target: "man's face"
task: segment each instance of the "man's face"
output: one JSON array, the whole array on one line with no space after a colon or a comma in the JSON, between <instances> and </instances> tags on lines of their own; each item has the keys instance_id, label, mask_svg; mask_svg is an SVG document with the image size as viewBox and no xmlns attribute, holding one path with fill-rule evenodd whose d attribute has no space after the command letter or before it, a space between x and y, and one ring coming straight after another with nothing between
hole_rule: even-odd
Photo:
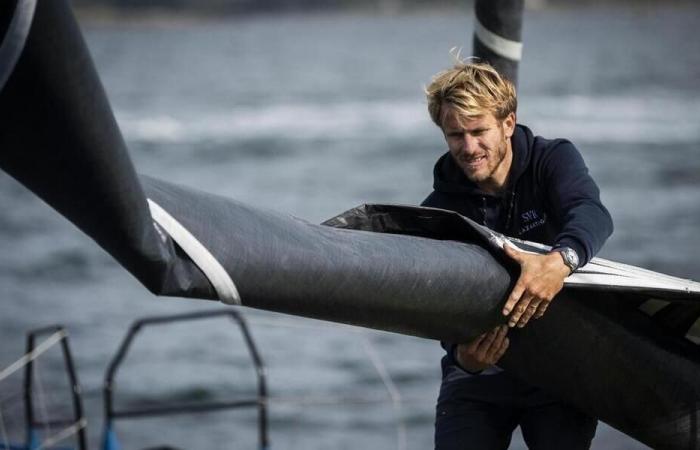
<instances>
[{"instance_id":1,"label":"man's face","mask_svg":"<svg viewBox=\"0 0 700 450\"><path fill-rule=\"evenodd\" d=\"M469 179L474 182L480 187L488 191L498 190L504 186L512 161L512 153L510 139L513 133L515 124L515 117L513 113L501 121L497 120L493 114L489 114L472 118L463 117L452 107L445 105L442 122L442 129L450 152L455 161Z\"/></svg>"}]
</instances>

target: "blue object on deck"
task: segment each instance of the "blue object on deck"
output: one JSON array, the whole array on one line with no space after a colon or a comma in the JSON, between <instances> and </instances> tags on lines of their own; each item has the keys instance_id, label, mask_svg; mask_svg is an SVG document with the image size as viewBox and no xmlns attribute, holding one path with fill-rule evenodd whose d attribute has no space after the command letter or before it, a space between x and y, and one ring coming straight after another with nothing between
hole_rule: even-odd
<instances>
[{"instance_id":1,"label":"blue object on deck","mask_svg":"<svg viewBox=\"0 0 700 450\"><path fill-rule=\"evenodd\" d=\"M104 433L103 440L102 450L120 450L121 448L116 435L114 431L112 422L108 421L106 424Z\"/></svg>"}]
</instances>

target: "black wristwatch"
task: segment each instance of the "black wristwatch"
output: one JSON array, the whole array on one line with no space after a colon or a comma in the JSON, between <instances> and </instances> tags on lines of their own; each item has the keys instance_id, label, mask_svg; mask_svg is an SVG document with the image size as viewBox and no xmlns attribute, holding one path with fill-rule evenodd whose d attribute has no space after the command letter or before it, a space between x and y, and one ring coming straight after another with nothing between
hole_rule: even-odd
<instances>
[{"instance_id":1,"label":"black wristwatch","mask_svg":"<svg viewBox=\"0 0 700 450\"><path fill-rule=\"evenodd\" d=\"M572 274L578 267L579 265L579 259L577 254L572 248L568 247L559 247L552 250L552 251L560 253L562 257L564 262L569 268Z\"/></svg>"}]
</instances>

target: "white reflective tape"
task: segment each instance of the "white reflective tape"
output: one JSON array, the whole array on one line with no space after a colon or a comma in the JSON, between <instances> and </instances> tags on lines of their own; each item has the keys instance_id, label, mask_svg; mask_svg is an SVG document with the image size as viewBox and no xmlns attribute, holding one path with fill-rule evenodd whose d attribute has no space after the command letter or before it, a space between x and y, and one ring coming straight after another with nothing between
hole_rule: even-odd
<instances>
[{"instance_id":1,"label":"white reflective tape","mask_svg":"<svg viewBox=\"0 0 700 450\"><path fill-rule=\"evenodd\" d=\"M188 230L154 201L147 199L151 214L154 221L167 232L170 236L202 271L216 291L220 301L227 304L242 305L241 299L238 291L233 281L223 267L202 243L197 240Z\"/></svg>"},{"instance_id":2,"label":"white reflective tape","mask_svg":"<svg viewBox=\"0 0 700 450\"><path fill-rule=\"evenodd\" d=\"M509 40L494 33L489 30L475 17L475 34L482 43L496 54L514 61L520 61L522 56L522 48L523 46L521 42Z\"/></svg>"},{"instance_id":3,"label":"white reflective tape","mask_svg":"<svg viewBox=\"0 0 700 450\"><path fill-rule=\"evenodd\" d=\"M0 372L0 382L35 359L48 350L67 335L64 330L59 330L50 336L43 342L28 353Z\"/></svg>"}]
</instances>

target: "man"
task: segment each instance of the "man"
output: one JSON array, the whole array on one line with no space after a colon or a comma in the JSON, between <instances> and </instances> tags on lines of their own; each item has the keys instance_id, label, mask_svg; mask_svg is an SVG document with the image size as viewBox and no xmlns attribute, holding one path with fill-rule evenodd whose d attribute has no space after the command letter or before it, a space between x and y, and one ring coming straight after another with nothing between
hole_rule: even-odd
<instances>
[{"instance_id":1,"label":"man","mask_svg":"<svg viewBox=\"0 0 700 450\"><path fill-rule=\"evenodd\" d=\"M434 190L422 205L453 210L506 235L552 245L554 250L544 255L533 255L506 248L506 253L521 266L521 274L503 309L506 323L468 343L442 343L448 353L442 360L443 380L438 400L435 437L436 449L506 449L518 424L530 449L589 449L598 421L507 374L495 365L508 348L507 327L524 327L530 320L542 317L569 274L596 254L613 230L610 215L600 201L599 192L576 148L566 139L548 140L535 135L526 127L516 123L517 100L514 86L487 64L458 62L452 69L436 74L426 91L430 116L443 132L449 151L438 160L434 169Z\"/></svg>"}]
</instances>

